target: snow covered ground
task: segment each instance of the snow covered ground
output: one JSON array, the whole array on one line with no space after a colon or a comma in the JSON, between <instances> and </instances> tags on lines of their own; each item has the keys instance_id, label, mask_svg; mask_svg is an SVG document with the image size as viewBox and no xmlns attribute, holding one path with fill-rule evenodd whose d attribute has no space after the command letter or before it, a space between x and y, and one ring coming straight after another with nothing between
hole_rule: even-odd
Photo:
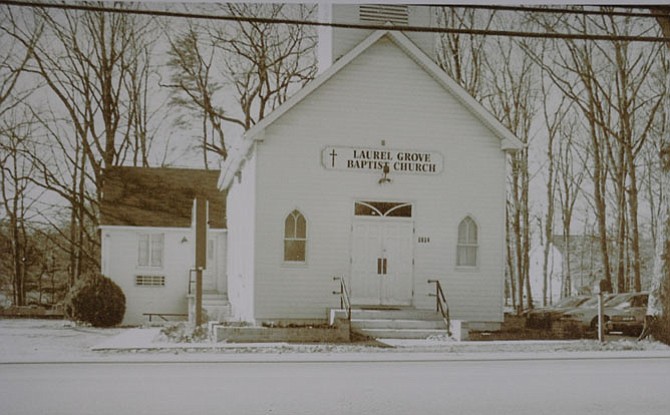
<instances>
[{"instance_id":1,"label":"snow covered ground","mask_svg":"<svg viewBox=\"0 0 670 415\"><path fill-rule=\"evenodd\" d=\"M231 360L242 358L252 360L273 358L298 359L352 359L353 355L360 359L377 360L402 358L413 359L481 359L554 358L560 355L568 358L670 356L670 347L657 342L645 341L641 342L613 337L604 345L592 340L562 341L513 341L457 342L449 339L409 340L388 340L378 346L367 344L299 344L277 343L244 344L203 342L197 343L171 343L162 336L159 328L118 328L104 329L80 327L64 320L0 319L0 363L33 362L122 361L186 360L190 361Z\"/></svg>"}]
</instances>

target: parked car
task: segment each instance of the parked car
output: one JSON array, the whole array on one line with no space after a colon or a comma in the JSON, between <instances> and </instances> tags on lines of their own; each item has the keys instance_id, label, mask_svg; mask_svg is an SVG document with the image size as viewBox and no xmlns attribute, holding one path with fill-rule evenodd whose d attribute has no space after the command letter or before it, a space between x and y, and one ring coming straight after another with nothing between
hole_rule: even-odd
<instances>
[{"instance_id":1,"label":"parked car","mask_svg":"<svg viewBox=\"0 0 670 415\"><path fill-rule=\"evenodd\" d=\"M559 318L562 320L569 320L578 322L584 330L596 330L598 323L598 301L596 296L587 303L583 303L583 307L581 307L567 311ZM633 296L640 293L623 293L621 294L608 294L603 299L604 317L604 321L607 322L609 318L608 312L625 303Z\"/></svg>"},{"instance_id":2,"label":"parked car","mask_svg":"<svg viewBox=\"0 0 670 415\"><path fill-rule=\"evenodd\" d=\"M589 300L590 296L570 296L562 299L555 304L530 310L525 313L526 319L526 327L531 328L546 329L550 329L553 321L561 316L566 310L570 310Z\"/></svg>"},{"instance_id":3,"label":"parked car","mask_svg":"<svg viewBox=\"0 0 670 415\"><path fill-rule=\"evenodd\" d=\"M639 335L643 329L648 300L648 293L635 293L626 301L612 308L608 308L605 313L608 318L606 329L609 332L620 332L631 335Z\"/></svg>"}]
</instances>

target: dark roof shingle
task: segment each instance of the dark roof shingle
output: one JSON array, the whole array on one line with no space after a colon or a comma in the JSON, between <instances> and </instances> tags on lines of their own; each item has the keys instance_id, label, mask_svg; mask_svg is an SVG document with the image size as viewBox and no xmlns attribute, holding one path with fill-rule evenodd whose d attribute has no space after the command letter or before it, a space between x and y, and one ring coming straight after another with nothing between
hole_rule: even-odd
<instances>
[{"instance_id":1,"label":"dark roof shingle","mask_svg":"<svg viewBox=\"0 0 670 415\"><path fill-rule=\"evenodd\" d=\"M219 175L219 170L178 169L173 168L115 167L104 171L102 200L100 208L100 224L118 226L179 227L190 227L193 201L197 195L203 195L209 202L209 228L226 228L226 192L218 190L217 184Z\"/></svg>"}]
</instances>

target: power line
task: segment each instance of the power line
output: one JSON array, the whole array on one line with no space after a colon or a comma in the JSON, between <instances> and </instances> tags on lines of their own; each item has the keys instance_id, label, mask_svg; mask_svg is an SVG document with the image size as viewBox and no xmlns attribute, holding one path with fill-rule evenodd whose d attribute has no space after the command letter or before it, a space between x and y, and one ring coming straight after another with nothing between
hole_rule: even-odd
<instances>
[{"instance_id":1,"label":"power line","mask_svg":"<svg viewBox=\"0 0 670 415\"><path fill-rule=\"evenodd\" d=\"M384 30L406 32L416 32L450 34L460 34L513 37L584 40L627 41L631 42L670 42L670 37L648 36L612 35L525 32L502 30L478 29L446 28L410 26L401 26L320 22L292 19L282 19L255 17L231 16L152 10L128 9L83 5L57 4L8 0L0 0L0 4L22 7L55 9L140 15L146 15L156 17L163 17L228 21L254 23L317 26L347 29Z\"/></svg>"},{"instance_id":2,"label":"power line","mask_svg":"<svg viewBox=\"0 0 670 415\"><path fill-rule=\"evenodd\" d=\"M649 18L668 17L668 13L652 10L648 12L627 12L596 10L589 10L570 8L548 7L513 6L491 5L457 5L444 7L452 7L487 10L512 11L551 13L555 14L559 13L564 14L589 15L604 16L631 17L640 17ZM612 7L622 7L620 6L609 6Z\"/></svg>"}]
</instances>

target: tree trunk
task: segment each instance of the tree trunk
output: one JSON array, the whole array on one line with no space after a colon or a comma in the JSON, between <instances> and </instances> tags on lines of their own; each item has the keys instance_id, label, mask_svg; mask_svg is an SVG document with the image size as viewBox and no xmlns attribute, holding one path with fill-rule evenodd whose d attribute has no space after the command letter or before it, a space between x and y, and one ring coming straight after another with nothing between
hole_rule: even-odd
<instances>
[{"instance_id":1,"label":"tree trunk","mask_svg":"<svg viewBox=\"0 0 670 415\"><path fill-rule=\"evenodd\" d=\"M641 262L640 243L638 217L638 197L637 176L633 158L632 149L628 148L627 152L630 182L628 193L630 231L632 238L632 265L634 278L633 283L633 290L639 293L642 289L641 278Z\"/></svg>"}]
</instances>

